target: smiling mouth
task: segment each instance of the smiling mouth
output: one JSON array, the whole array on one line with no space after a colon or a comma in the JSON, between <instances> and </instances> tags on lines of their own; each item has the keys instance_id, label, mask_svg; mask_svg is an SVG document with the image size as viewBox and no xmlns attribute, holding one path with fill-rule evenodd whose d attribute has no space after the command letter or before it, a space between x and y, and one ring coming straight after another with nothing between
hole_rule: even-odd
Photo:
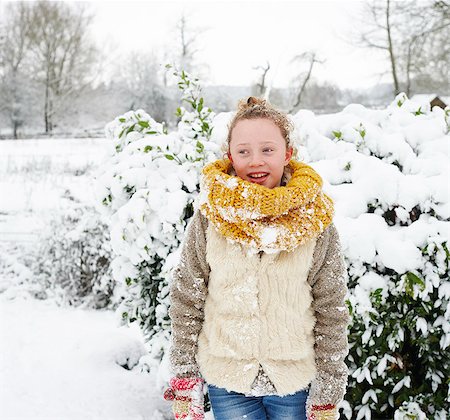
<instances>
[{"instance_id":1,"label":"smiling mouth","mask_svg":"<svg viewBox=\"0 0 450 420\"><path fill-rule=\"evenodd\" d=\"M248 177L253 181L257 182L261 182L265 180L268 177L269 173L255 173L253 174L249 174Z\"/></svg>"}]
</instances>

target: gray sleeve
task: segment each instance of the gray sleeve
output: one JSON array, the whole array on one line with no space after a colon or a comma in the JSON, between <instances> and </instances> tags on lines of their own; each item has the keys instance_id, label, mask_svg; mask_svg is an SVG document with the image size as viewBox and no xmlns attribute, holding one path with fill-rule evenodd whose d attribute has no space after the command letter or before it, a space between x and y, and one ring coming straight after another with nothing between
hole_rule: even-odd
<instances>
[{"instance_id":1,"label":"gray sleeve","mask_svg":"<svg viewBox=\"0 0 450 420\"><path fill-rule=\"evenodd\" d=\"M210 269L206 259L206 237L207 219L197 210L189 222L182 245L180 261L172 273L172 282L170 288L170 302L169 315L171 319L172 331L172 340L170 350L170 361L173 372L179 377L194 376L199 376L199 371L195 358L198 336L202 327L204 316L204 305L207 294L207 287Z\"/></svg>"},{"instance_id":2,"label":"gray sleeve","mask_svg":"<svg viewBox=\"0 0 450 420\"><path fill-rule=\"evenodd\" d=\"M315 342L315 357L317 369L317 374L311 385L309 396L309 403L314 405L337 404L342 400L346 392L348 369L344 361L348 353L347 327L350 320L348 309L345 302L347 291L347 272L341 249L339 235L333 223L321 234L317 241L313 259L313 267L309 274L308 280L312 286L313 303L312 303L316 319L314 330Z\"/></svg>"}]
</instances>

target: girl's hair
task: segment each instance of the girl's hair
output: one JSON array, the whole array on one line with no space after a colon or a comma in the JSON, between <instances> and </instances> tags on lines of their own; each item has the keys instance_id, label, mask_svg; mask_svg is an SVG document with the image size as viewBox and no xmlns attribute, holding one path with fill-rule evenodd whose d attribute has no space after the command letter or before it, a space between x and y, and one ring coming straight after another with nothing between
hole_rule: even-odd
<instances>
[{"instance_id":1,"label":"girl's hair","mask_svg":"<svg viewBox=\"0 0 450 420\"><path fill-rule=\"evenodd\" d=\"M247 100L243 99L239 101L237 111L230 123L228 127L228 134L226 142L226 151L229 152L232 131L239 121L245 119L250 119L265 118L274 122L279 128L285 140L287 148L293 147L292 141L290 137L294 127L286 114L273 107L269 102L264 99L250 96Z\"/></svg>"}]
</instances>

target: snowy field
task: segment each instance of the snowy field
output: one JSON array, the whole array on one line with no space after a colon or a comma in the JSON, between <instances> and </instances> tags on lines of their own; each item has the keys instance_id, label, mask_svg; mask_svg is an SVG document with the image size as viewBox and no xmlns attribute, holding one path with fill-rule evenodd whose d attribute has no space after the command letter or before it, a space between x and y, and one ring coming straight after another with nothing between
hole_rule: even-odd
<instances>
[{"instance_id":1,"label":"snowy field","mask_svg":"<svg viewBox=\"0 0 450 420\"><path fill-rule=\"evenodd\" d=\"M128 370L120 365L134 365L145 352L142 338L139 331L124 327L118 328L113 312L56 307L52 302L17 298L12 300L0 299L0 315L2 319L0 326L0 416L1 420L30 419L87 420L91 419L154 420L168 418L170 407L162 398L154 378L137 370Z\"/></svg>"},{"instance_id":2,"label":"snowy field","mask_svg":"<svg viewBox=\"0 0 450 420\"><path fill-rule=\"evenodd\" d=\"M83 203L93 204L92 171L99 166L107 154L108 144L105 139L53 139L49 140L10 140L0 141L0 241L31 241L42 227L47 217L51 217L51 213L63 209L69 201L76 200Z\"/></svg>"},{"instance_id":3,"label":"snowy field","mask_svg":"<svg viewBox=\"0 0 450 420\"><path fill-rule=\"evenodd\" d=\"M99 419L148 420L170 418L170 405L162 399L161 388L157 379L139 369L126 369L121 365L134 366L145 351L140 330L119 327L114 312L58 307L51 301L33 300L19 285L30 273L21 263L21 258L35 243L37 235L51 217L74 201L93 205L93 173L107 154L107 142L101 139L55 139L49 140L0 141L0 402L0 420L39 419L78 420Z\"/></svg>"}]
</instances>

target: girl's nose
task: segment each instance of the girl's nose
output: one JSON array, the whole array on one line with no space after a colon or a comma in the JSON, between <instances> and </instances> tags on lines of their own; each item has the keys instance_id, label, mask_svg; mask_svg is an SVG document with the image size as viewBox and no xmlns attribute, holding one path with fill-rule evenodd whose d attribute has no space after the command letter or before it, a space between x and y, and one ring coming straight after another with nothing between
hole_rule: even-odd
<instances>
[{"instance_id":1,"label":"girl's nose","mask_svg":"<svg viewBox=\"0 0 450 420\"><path fill-rule=\"evenodd\" d=\"M253 154L251 159L250 164L252 166L260 166L264 164L264 161L262 156L258 154Z\"/></svg>"}]
</instances>

